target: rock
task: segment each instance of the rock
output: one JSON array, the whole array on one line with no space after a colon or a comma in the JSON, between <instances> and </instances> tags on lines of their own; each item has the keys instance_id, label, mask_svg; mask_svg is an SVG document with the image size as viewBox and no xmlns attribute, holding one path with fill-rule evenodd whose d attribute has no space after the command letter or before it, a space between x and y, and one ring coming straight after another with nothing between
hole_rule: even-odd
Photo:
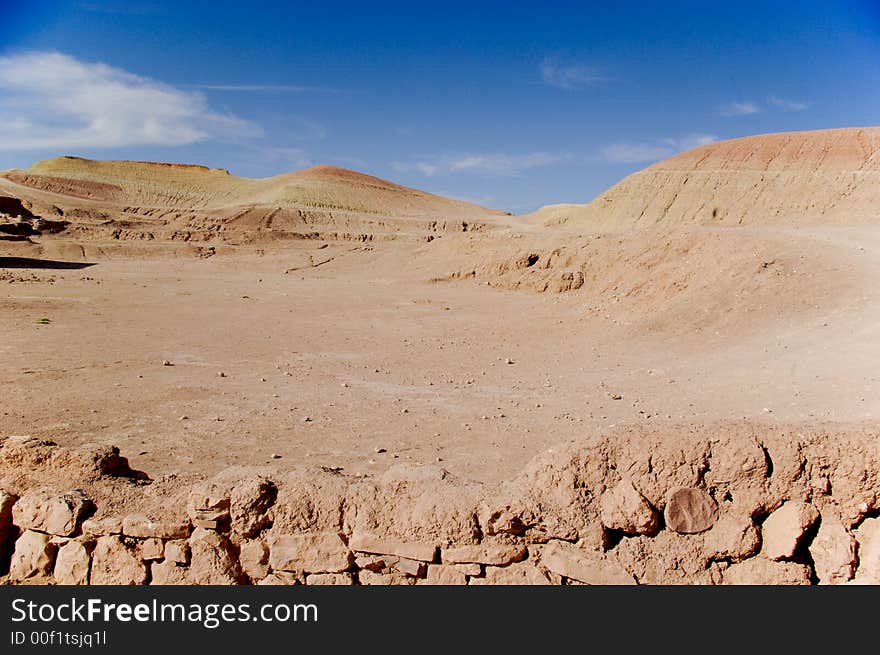
<instances>
[{"instance_id":1,"label":"rock","mask_svg":"<svg viewBox=\"0 0 880 655\"><path fill-rule=\"evenodd\" d=\"M244 540L240 545L239 561L243 572L252 580L259 580L265 577L269 571L269 550L265 543L260 539Z\"/></svg>"},{"instance_id":2,"label":"rock","mask_svg":"<svg viewBox=\"0 0 880 655\"><path fill-rule=\"evenodd\" d=\"M350 573L317 573L306 575L305 585L322 586L349 586L354 584L353 575Z\"/></svg>"},{"instance_id":3,"label":"rock","mask_svg":"<svg viewBox=\"0 0 880 655\"><path fill-rule=\"evenodd\" d=\"M230 495L218 489L211 485L207 485L197 487L191 490L187 502L187 511L190 517L205 515L200 513L216 513L221 517L228 517L231 504Z\"/></svg>"},{"instance_id":4,"label":"rock","mask_svg":"<svg viewBox=\"0 0 880 655\"><path fill-rule=\"evenodd\" d=\"M355 533L352 536L348 544L353 551L383 555L392 555L430 563L436 560L437 545L412 542L404 542L392 539L382 538L365 533Z\"/></svg>"},{"instance_id":5,"label":"rock","mask_svg":"<svg viewBox=\"0 0 880 655\"><path fill-rule=\"evenodd\" d=\"M619 530L627 534L640 534L651 535L656 533L659 527L659 517L657 512L629 480L623 480L614 487L603 494L600 503L601 520L604 526L613 530Z\"/></svg>"},{"instance_id":6,"label":"rock","mask_svg":"<svg viewBox=\"0 0 880 655\"><path fill-rule=\"evenodd\" d=\"M237 483L230 493L230 504L231 526L234 531L247 538L254 537L263 529L270 525L271 521L267 515L268 510L273 506L277 496L277 487L271 480L261 476L257 476Z\"/></svg>"},{"instance_id":7,"label":"rock","mask_svg":"<svg viewBox=\"0 0 880 655\"><path fill-rule=\"evenodd\" d=\"M289 586L303 584L303 580L298 575L294 573L282 571L275 571L257 583L258 585L265 586Z\"/></svg>"},{"instance_id":8,"label":"rock","mask_svg":"<svg viewBox=\"0 0 880 655\"><path fill-rule=\"evenodd\" d=\"M148 538L141 545L141 558L145 561L149 561L162 560L164 557L164 545L163 541L157 538Z\"/></svg>"},{"instance_id":9,"label":"rock","mask_svg":"<svg viewBox=\"0 0 880 655\"><path fill-rule=\"evenodd\" d=\"M10 539L13 517L12 507L18 499L18 497L0 490L0 561L6 556L8 543Z\"/></svg>"},{"instance_id":10,"label":"rock","mask_svg":"<svg viewBox=\"0 0 880 655\"><path fill-rule=\"evenodd\" d=\"M190 534L191 527L188 521L182 520L152 520L141 514L130 514L122 520L122 533L126 536L142 539L154 538L163 539L186 539Z\"/></svg>"},{"instance_id":11,"label":"rock","mask_svg":"<svg viewBox=\"0 0 880 655\"><path fill-rule=\"evenodd\" d=\"M89 551L85 544L76 540L71 540L60 548L57 553L54 571L54 577L56 582L61 585L89 585L89 573L91 560Z\"/></svg>"},{"instance_id":12,"label":"rock","mask_svg":"<svg viewBox=\"0 0 880 655\"><path fill-rule=\"evenodd\" d=\"M855 532L855 536L858 544L859 563L855 578L857 582L869 584L880 584L880 518L870 518L863 521Z\"/></svg>"},{"instance_id":13,"label":"rock","mask_svg":"<svg viewBox=\"0 0 880 655\"><path fill-rule=\"evenodd\" d=\"M686 487L678 487L669 493L664 514L666 525L669 529L682 534L693 534L705 531L712 527L718 516L718 506L714 499L707 493L701 489Z\"/></svg>"},{"instance_id":14,"label":"rock","mask_svg":"<svg viewBox=\"0 0 880 655\"><path fill-rule=\"evenodd\" d=\"M454 566L430 564L427 568L427 572L426 576L423 580L419 580L417 584L435 585L444 586L463 585L467 584L467 577Z\"/></svg>"},{"instance_id":15,"label":"rock","mask_svg":"<svg viewBox=\"0 0 880 655\"><path fill-rule=\"evenodd\" d=\"M480 507L479 518L480 524L485 534L491 536L501 534L506 534L516 536L520 536L524 534L527 528L523 523L521 517L507 510L493 511L486 506Z\"/></svg>"},{"instance_id":16,"label":"rock","mask_svg":"<svg viewBox=\"0 0 880 655\"><path fill-rule=\"evenodd\" d=\"M237 559L233 554L233 547L227 536L208 530L196 528L188 541L190 549L190 561L188 579L191 584L200 585L210 585L237 584L241 575L241 570Z\"/></svg>"},{"instance_id":17,"label":"rock","mask_svg":"<svg viewBox=\"0 0 880 655\"><path fill-rule=\"evenodd\" d=\"M426 572L426 564L421 561L412 560L404 558L401 558L393 564L392 568L397 571L411 577L424 577Z\"/></svg>"},{"instance_id":18,"label":"rock","mask_svg":"<svg viewBox=\"0 0 880 655\"><path fill-rule=\"evenodd\" d=\"M355 567L360 570L365 570L375 572L381 572L387 569L390 565L397 561L398 558L372 555L364 555L362 554L355 557Z\"/></svg>"},{"instance_id":19,"label":"rock","mask_svg":"<svg viewBox=\"0 0 880 655\"><path fill-rule=\"evenodd\" d=\"M581 549L563 542L549 544L540 551L540 561L542 565L552 572L558 575L591 585L632 585L636 584L633 576L624 569L620 564L604 555L596 552Z\"/></svg>"},{"instance_id":20,"label":"rock","mask_svg":"<svg viewBox=\"0 0 880 655\"><path fill-rule=\"evenodd\" d=\"M481 565L477 564L455 564L455 568L465 575L473 577L482 575L483 571Z\"/></svg>"},{"instance_id":21,"label":"rock","mask_svg":"<svg viewBox=\"0 0 880 655\"><path fill-rule=\"evenodd\" d=\"M361 585L369 586L406 585L413 585L416 581L416 579L396 572L387 574L376 573L369 571L362 571L358 573L358 580Z\"/></svg>"},{"instance_id":22,"label":"rock","mask_svg":"<svg viewBox=\"0 0 880 655\"><path fill-rule=\"evenodd\" d=\"M164 559L178 565L185 565L189 564L190 558L190 551L188 543L183 540L168 540L164 546Z\"/></svg>"},{"instance_id":23,"label":"rock","mask_svg":"<svg viewBox=\"0 0 880 655\"><path fill-rule=\"evenodd\" d=\"M799 546L804 536L820 517L818 511L810 505L795 501L787 501L770 515L764 522L761 529L763 542L762 555L776 561L793 557Z\"/></svg>"},{"instance_id":24,"label":"rock","mask_svg":"<svg viewBox=\"0 0 880 655\"><path fill-rule=\"evenodd\" d=\"M187 568L179 566L168 560L160 562L152 562L150 567L151 577L150 585L160 586L177 585L188 585L189 583L187 576L188 572Z\"/></svg>"},{"instance_id":25,"label":"rock","mask_svg":"<svg viewBox=\"0 0 880 655\"><path fill-rule=\"evenodd\" d=\"M810 584L810 569L806 566L791 562L776 562L760 556L750 558L729 567L723 573L723 584L730 585L806 585Z\"/></svg>"},{"instance_id":26,"label":"rock","mask_svg":"<svg viewBox=\"0 0 880 655\"><path fill-rule=\"evenodd\" d=\"M547 575L531 562L527 561L504 567L486 567L484 578L471 578L468 584L479 585L552 585Z\"/></svg>"},{"instance_id":27,"label":"rock","mask_svg":"<svg viewBox=\"0 0 880 655\"><path fill-rule=\"evenodd\" d=\"M472 563L499 566L503 566L526 559L527 551L525 546L489 545L470 545L442 549L442 562L457 564Z\"/></svg>"},{"instance_id":28,"label":"rock","mask_svg":"<svg viewBox=\"0 0 880 655\"><path fill-rule=\"evenodd\" d=\"M734 514L727 514L720 517L714 526L706 533L704 543L704 555L707 560L718 560L725 559L734 562L738 562L756 554L761 546L761 534L750 516L738 516Z\"/></svg>"},{"instance_id":29,"label":"rock","mask_svg":"<svg viewBox=\"0 0 880 655\"><path fill-rule=\"evenodd\" d=\"M95 537L109 535L117 535L122 534L122 519L118 517L105 517L100 519L91 518L84 521L81 526L83 535Z\"/></svg>"},{"instance_id":30,"label":"rock","mask_svg":"<svg viewBox=\"0 0 880 655\"><path fill-rule=\"evenodd\" d=\"M83 515L94 507L81 491L75 490L59 495L49 491L42 490L24 494L13 506L13 522L23 530L33 530L61 536L71 536L76 533L79 526L79 522Z\"/></svg>"},{"instance_id":31,"label":"rock","mask_svg":"<svg viewBox=\"0 0 880 655\"><path fill-rule=\"evenodd\" d=\"M92 562L90 578L90 585L140 585L145 583L147 578L147 569L143 562L131 552L118 535L98 537L92 556Z\"/></svg>"},{"instance_id":32,"label":"rock","mask_svg":"<svg viewBox=\"0 0 880 655\"><path fill-rule=\"evenodd\" d=\"M311 573L338 573L348 570L353 562L353 555L340 534L335 532L322 532L275 536L269 542L270 564L273 570L300 571Z\"/></svg>"},{"instance_id":33,"label":"rock","mask_svg":"<svg viewBox=\"0 0 880 655\"><path fill-rule=\"evenodd\" d=\"M857 562L856 553L856 540L849 532L837 517L830 512L822 512L818 532L809 547L809 551L814 563L814 570L820 584L839 584L850 580L853 576Z\"/></svg>"},{"instance_id":34,"label":"rock","mask_svg":"<svg viewBox=\"0 0 880 655\"><path fill-rule=\"evenodd\" d=\"M19 582L35 577L49 575L52 570L57 549L57 545L51 541L50 535L32 530L26 530L15 542L15 547L10 563L9 580Z\"/></svg>"}]
</instances>

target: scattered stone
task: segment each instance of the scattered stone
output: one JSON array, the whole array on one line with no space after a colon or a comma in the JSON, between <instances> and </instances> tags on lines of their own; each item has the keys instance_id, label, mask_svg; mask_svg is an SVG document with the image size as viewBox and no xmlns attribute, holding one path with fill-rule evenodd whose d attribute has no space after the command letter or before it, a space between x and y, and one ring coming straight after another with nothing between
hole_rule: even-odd
<instances>
[{"instance_id":1,"label":"scattered stone","mask_svg":"<svg viewBox=\"0 0 880 655\"><path fill-rule=\"evenodd\" d=\"M435 561L437 549L436 545L413 542L404 542L392 539L378 537L367 533L361 533L355 532L348 543L352 551L382 555L392 555L430 563Z\"/></svg>"},{"instance_id":2,"label":"scattered stone","mask_svg":"<svg viewBox=\"0 0 880 655\"><path fill-rule=\"evenodd\" d=\"M93 504L85 496L81 491L76 490L60 495L48 491L42 490L24 494L13 506L13 521L19 528L39 531L60 536L71 536L77 531L80 519L93 508Z\"/></svg>"},{"instance_id":3,"label":"scattered stone","mask_svg":"<svg viewBox=\"0 0 880 655\"><path fill-rule=\"evenodd\" d=\"M90 584L95 585L141 585L145 583L147 578L147 569L143 562L129 550L118 535L98 537L92 557Z\"/></svg>"},{"instance_id":4,"label":"scattered stone","mask_svg":"<svg viewBox=\"0 0 880 655\"><path fill-rule=\"evenodd\" d=\"M223 371L219 371L218 373L218 377L225 378L226 376L226 375Z\"/></svg>"},{"instance_id":5,"label":"scattered stone","mask_svg":"<svg viewBox=\"0 0 880 655\"><path fill-rule=\"evenodd\" d=\"M89 573L91 560L89 551L85 544L77 540L70 540L64 545L60 547L57 553L54 570L54 577L56 582L61 585L89 585Z\"/></svg>"},{"instance_id":6,"label":"scattered stone","mask_svg":"<svg viewBox=\"0 0 880 655\"><path fill-rule=\"evenodd\" d=\"M707 493L701 489L685 487L680 487L672 490L669 494L664 514L666 525L669 529L682 534L694 534L709 530L718 518L718 506L714 499Z\"/></svg>"},{"instance_id":7,"label":"scattered stone","mask_svg":"<svg viewBox=\"0 0 880 655\"><path fill-rule=\"evenodd\" d=\"M473 545L471 546L461 546L442 549L441 557L444 563L459 564L482 564L496 566L505 566L525 559L527 555L526 546L488 545Z\"/></svg>"},{"instance_id":8,"label":"scattered stone","mask_svg":"<svg viewBox=\"0 0 880 655\"><path fill-rule=\"evenodd\" d=\"M507 358L505 361L506 364L510 365L514 364L514 360L511 358Z\"/></svg>"},{"instance_id":9,"label":"scattered stone","mask_svg":"<svg viewBox=\"0 0 880 655\"><path fill-rule=\"evenodd\" d=\"M830 512L822 513L818 532L809 547L809 551L814 563L814 570L820 584L839 584L850 580L853 576L857 564L856 549L856 541L839 519Z\"/></svg>"},{"instance_id":10,"label":"scattered stone","mask_svg":"<svg viewBox=\"0 0 880 655\"><path fill-rule=\"evenodd\" d=\"M659 527L659 517L657 512L629 480L623 480L614 487L603 494L600 503L601 518L604 526L613 530L619 530L627 534L637 534L652 535L656 533Z\"/></svg>"},{"instance_id":11,"label":"scattered stone","mask_svg":"<svg viewBox=\"0 0 880 655\"><path fill-rule=\"evenodd\" d=\"M188 521L182 520L152 520L141 514L131 514L123 518L122 525L122 535L143 539L153 538L164 539L184 539L189 536L191 527Z\"/></svg>"},{"instance_id":12,"label":"scattered stone","mask_svg":"<svg viewBox=\"0 0 880 655\"><path fill-rule=\"evenodd\" d=\"M50 535L32 530L25 530L21 536L15 541L15 546L10 563L9 580L19 582L35 577L50 575L53 566L57 549L57 545L51 541Z\"/></svg>"},{"instance_id":13,"label":"scattered stone","mask_svg":"<svg viewBox=\"0 0 880 655\"><path fill-rule=\"evenodd\" d=\"M338 573L348 570L353 562L353 555L340 534L335 532L322 532L320 533L306 533L294 535L282 535L273 537L269 542L270 564L273 570L300 571L311 573Z\"/></svg>"},{"instance_id":14,"label":"scattered stone","mask_svg":"<svg viewBox=\"0 0 880 655\"><path fill-rule=\"evenodd\" d=\"M375 453L377 454L381 454L387 452L387 451L385 448L377 446L374 450Z\"/></svg>"},{"instance_id":15,"label":"scattered stone","mask_svg":"<svg viewBox=\"0 0 880 655\"><path fill-rule=\"evenodd\" d=\"M596 585L632 585L636 584L634 577L617 562L600 553L581 549L566 543L553 542L540 551L540 561L542 565L552 572L563 577L587 584Z\"/></svg>"},{"instance_id":16,"label":"scattered stone","mask_svg":"<svg viewBox=\"0 0 880 655\"><path fill-rule=\"evenodd\" d=\"M283 456L277 453L272 453L270 456L271 459L281 459L282 457Z\"/></svg>"},{"instance_id":17,"label":"scattered stone","mask_svg":"<svg viewBox=\"0 0 880 655\"><path fill-rule=\"evenodd\" d=\"M722 575L723 584L730 585L806 585L810 584L810 571L807 566L791 562L776 562L764 557L751 557L739 563L734 564L725 570Z\"/></svg>"},{"instance_id":18,"label":"scattered stone","mask_svg":"<svg viewBox=\"0 0 880 655\"><path fill-rule=\"evenodd\" d=\"M163 367L164 366L171 366L173 365L171 361L166 359L162 362Z\"/></svg>"},{"instance_id":19,"label":"scattered stone","mask_svg":"<svg viewBox=\"0 0 880 655\"><path fill-rule=\"evenodd\" d=\"M308 574L305 578L305 585L322 586L349 586L354 584L353 574L345 572L343 573L320 573Z\"/></svg>"},{"instance_id":20,"label":"scattered stone","mask_svg":"<svg viewBox=\"0 0 880 655\"><path fill-rule=\"evenodd\" d=\"M777 561L793 557L806 533L815 523L819 517L818 511L810 505L795 501L787 501L770 515L763 523L761 532L763 541L762 554L769 559Z\"/></svg>"}]
</instances>

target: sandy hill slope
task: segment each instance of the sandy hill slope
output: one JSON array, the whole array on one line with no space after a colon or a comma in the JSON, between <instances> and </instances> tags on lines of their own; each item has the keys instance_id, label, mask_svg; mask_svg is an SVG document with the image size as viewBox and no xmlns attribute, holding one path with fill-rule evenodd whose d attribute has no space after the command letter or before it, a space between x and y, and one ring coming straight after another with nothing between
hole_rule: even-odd
<instances>
[{"instance_id":1,"label":"sandy hill slope","mask_svg":"<svg viewBox=\"0 0 880 655\"><path fill-rule=\"evenodd\" d=\"M607 229L656 226L713 225L722 226L745 225L868 224L880 222L880 127L809 131L761 135L714 143L679 154L633 174L585 205L553 205L541 209L533 216L548 224L567 224L572 227Z\"/></svg>"},{"instance_id":2,"label":"sandy hill slope","mask_svg":"<svg viewBox=\"0 0 880 655\"><path fill-rule=\"evenodd\" d=\"M464 201L445 198L352 171L330 166L321 166L264 179L249 179L230 175L228 171L192 165L126 161L96 161L73 157L61 157L39 162L28 169L7 171L0 175L0 194L19 199L35 215L56 219L62 216L71 223L71 232L100 238L209 240L220 237L248 240L327 237L361 240L407 234L423 236L432 232L461 231L478 227L480 220L505 215Z\"/></svg>"}]
</instances>

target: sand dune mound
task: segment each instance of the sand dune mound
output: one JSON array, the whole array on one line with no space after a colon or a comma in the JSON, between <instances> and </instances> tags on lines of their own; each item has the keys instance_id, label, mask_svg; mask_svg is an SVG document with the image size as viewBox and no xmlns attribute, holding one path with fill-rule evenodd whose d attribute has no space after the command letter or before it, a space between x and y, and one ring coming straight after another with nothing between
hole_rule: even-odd
<instances>
[{"instance_id":1,"label":"sand dune mound","mask_svg":"<svg viewBox=\"0 0 880 655\"><path fill-rule=\"evenodd\" d=\"M709 144L664 160L628 177L586 205L554 205L543 208L534 215L547 224L565 224L571 227L605 229L654 226L707 225L872 224L880 222L880 127L838 129L762 135Z\"/></svg>"},{"instance_id":2,"label":"sand dune mound","mask_svg":"<svg viewBox=\"0 0 880 655\"><path fill-rule=\"evenodd\" d=\"M195 165L129 161L96 161L73 157L61 157L39 162L29 169L8 171L0 176L2 191L34 206L35 212L72 218L70 231L78 237L159 240L193 240L240 239L248 242L289 238L331 238L368 240L406 235L423 237L434 232L463 231L477 227L480 221L504 214L463 201L450 199L406 187L365 174L331 166L320 166L260 180L231 176L227 170Z\"/></svg>"}]
</instances>

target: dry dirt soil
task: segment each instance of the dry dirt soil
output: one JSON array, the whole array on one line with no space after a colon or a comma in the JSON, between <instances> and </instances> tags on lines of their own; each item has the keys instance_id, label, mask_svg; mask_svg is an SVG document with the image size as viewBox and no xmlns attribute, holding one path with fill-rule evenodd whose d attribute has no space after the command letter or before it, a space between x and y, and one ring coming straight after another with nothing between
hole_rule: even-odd
<instances>
[{"instance_id":1,"label":"dry dirt soil","mask_svg":"<svg viewBox=\"0 0 880 655\"><path fill-rule=\"evenodd\" d=\"M807 133L792 163L810 156L837 172L819 181L783 182L767 173L772 198L786 188L799 199L812 183L826 204L799 222L758 201L750 219L674 203L636 203L645 183L626 181L609 193L624 209L553 207L532 217L513 217L326 167L267 181L242 181L221 171L56 159L0 178L7 214L21 212L62 224L20 241L0 240L0 435L29 434L64 444L115 443L135 468L154 476L206 477L232 465L340 467L347 473L380 473L397 463L437 464L461 478L489 482L512 478L533 456L556 445L601 433L637 440L643 434L764 433L874 427L880 417L880 211L875 204L847 223L823 183L839 185L845 201L877 186L876 130ZM756 148L741 143L707 173L704 155L677 164L698 170L706 208L724 201L711 196L711 188L732 194L730 176L746 175L751 189ZM759 151L770 169L791 149L792 136ZM687 184L688 174L663 172L666 185Z\"/></svg>"}]
</instances>

